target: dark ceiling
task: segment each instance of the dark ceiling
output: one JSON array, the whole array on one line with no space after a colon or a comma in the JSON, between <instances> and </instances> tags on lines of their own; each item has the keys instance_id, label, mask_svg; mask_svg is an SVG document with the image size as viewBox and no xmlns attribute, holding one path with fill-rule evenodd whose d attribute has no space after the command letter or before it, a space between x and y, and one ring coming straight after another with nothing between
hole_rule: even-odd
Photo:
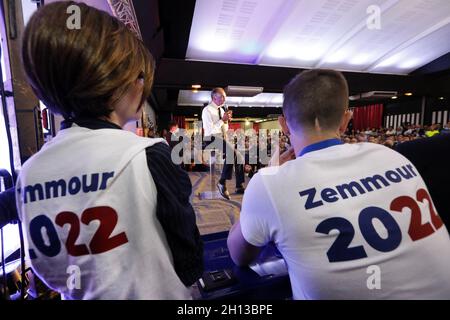
<instances>
[{"instance_id":1,"label":"dark ceiling","mask_svg":"<svg viewBox=\"0 0 450 320\"><path fill-rule=\"evenodd\" d=\"M133 0L142 35L145 43L152 53L157 61L157 66L153 94L153 103L159 113L192 114L197 112L198 107L189 108L177 106L178 90L183 89L190 89L192 84L201 84L203 89L210 89L216 86L239 85L264 87L264 92L281 92L285 84L302 69L250 65L186 61L185 57L195 5L195 0ZM406 76L351 72L344 72L352 95L375 90L397 91L400 95L406 92L414 92L415 96L421 95L430 96L450 96L450 52ZM256 110L261 108L246 108L249 116L254 116L273 113L274 110ZM361 102L352 102L352 105L361 105Z\"/></svg>"}]
</instances>

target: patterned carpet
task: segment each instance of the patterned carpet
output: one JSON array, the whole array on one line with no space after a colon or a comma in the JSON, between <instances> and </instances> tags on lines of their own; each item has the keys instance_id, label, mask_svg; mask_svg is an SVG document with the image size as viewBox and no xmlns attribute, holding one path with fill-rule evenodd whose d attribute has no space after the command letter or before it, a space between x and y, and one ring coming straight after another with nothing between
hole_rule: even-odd
<instances>
[{"instance_id":1,"label":"patterned carpet","mask_svg":"<svg viewBox=\"0 0 450 320\"><path fill-rule=\"evenodd\" d=\"M201 199L200 194L204 192L213 191L213 192L217 191L216 185L220 175L220 167L216 171L212 180L210 176L209 172L188 172L192 183L193 189L191 197L191 202L196 213L198 227L201 235L229 230L234 222L239 216L243 194L235 194L235 181L233 175L233 180L227 181L227 186L232 200L227 200L219 196L217 199ZM211 179L212 181L213 187L211 188ZM248 177L246 177L246 182L248 181Z\"/></svg>"}]
</instances>

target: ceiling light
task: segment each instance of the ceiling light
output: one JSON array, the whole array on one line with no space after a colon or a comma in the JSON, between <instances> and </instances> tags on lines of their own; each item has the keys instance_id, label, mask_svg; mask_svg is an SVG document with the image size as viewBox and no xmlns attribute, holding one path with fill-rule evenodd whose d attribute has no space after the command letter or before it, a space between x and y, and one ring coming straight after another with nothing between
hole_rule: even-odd
<instances>
[{"instance_id":1,"label":"ceiling light","mask_svg":"<svg viewBox=\"0 0 450 320\"><path fill-rule=\"evenodd\" d=\"M236 86L230 85L225 88L225 92L227 93L227 96L232 97L232 96L237 97L254 97L259 94L262 93L264 88L262 87L241 86Z\"/></svg>"},{"instance_id":2,"label":"ceiling light","mask_svg":"<svg viewBox=\"0 0 450 320\"><path fill-rule=\"evenodd\" d=\"M411 96L414 94L410 92L408 92L404 94L406 95L404 96Z\"/></svg>"},{"instance_id":3,"label":"ceiling light","mask_svg":"<svg viewBox=\"0 0 450 320\"><path fill-rule=\"evenodd\" d=\"M195 117L198 117L198 114L194 114Z\"/></svg>"},{"instance_id":4,"label":"ceiling light","mask_svg":"<svg viewBox=\"0 0 450 320\"><path fill-rule=\"evenodd\" d=\"M361 54L350 60L350 64L355 65L361 65L366 64L370 57L368 54Z\"/></svg>"},{"instance_id":5,"label":"ceiling light","mask_svg":"<svg viewBox=\"0 0 450 320\"><path fill-rule=\"evenodd\" d=\"M276 45L272 45L270 49L268 50L267 55L273 58L282 59L289 58L295 50L293 49L292 45L288 44L274 44Z\"/></svg>"},{"instance_id":6,"label":"ceiling light","mask_svg":"<svg viewBox=\"0 0 450 320\"><path fill-rule=\"evenodd\" d=\"M439 100L444 100L444 97L439 97Z\"/></svg>"},{"instance_id":7,"label":"ceiling light","mask_svg":"<svg viewBox=\"0 0 450 320\"><path fill-rule=\"evenodd\" d=\"M399 67L403 69L410 69L418 66L419 64L420 66L420 60L418 59L412 59L410 60L409 60L400 64Z\"/></svg>"},{"instance_id":8,"label":"ceiling light","mask_svg":"<svg viewBox=\"0 0 450 320\"><path fill-rule=\"evenodd\" d=\"M283 94L279 93L280 94L273 94L273 99L271 101L272 103L279 104L283 103Z\"/></svg>"},{"instance_id":9,"label":"ceiling light","mask_svg":"<svg viewBox=\"0 0 450 320\"><path fill-rule=\"evenodd\" d=\"M200 92L196 89L193 89L192 91L193 93L197 93Z\"/></svg>"},{"instance_id":10,"label":"ceiling light","mask_svg":"<svg viewBox=\"0 0 450 320\"><path fill-rule=\"evenodd\" d=\"M344 61L347 58L348 54L348 53L343 50L338 51L340 52L335 53L330 56L325 58L325 62L330 63L335 63Z\"/></svg>"},{"instance_id":11,"label":"ceiling light","mask_svg":"<svg viewBox=\"0 0 450 320\"><path fill-rule=\"evenodd\" d=\"M192 87L192 89L200 89L201 87L201 85L199 84L194 84L190 87Z\"/></svg>"},{"instance_id":12,"label":"ceiling light","mask_svg":"<svg viewBox=\"0 0 450 320\"><path fill-rule=\"evenodd\" d=\"M226 52L232 48L232 44L230 40L224 35L217 36L216 34L204 34L196 39L194 47L198 50L205 52L216 52L214 53Z\"/></svg>"},{"instance_id":13,"label":"ceiling light","mask_svg":"<svg viewBox=\"0 0 450 320\"><path fill-rule=\"evenodd\" d=\"M296 50L300 53L296 56L296 59L304 61L314 61L319 60L322 55L323 55L324 51L323 49L317 46L313 46L315 47L307 48L300 48Z\"/></svg>"},{"instance_id":14,"label":"ceiling light","mask_svg":"<svg viewBox=\"0 0 450 320\"><path fill-rule=\"evenodd\" d=\"M398 62L401 58L402 57L398 54L393 56L392 56L380 62L376 67L377 68L381 67L385 67L390 66Z\"/></svg>"},{"instance_id":15,"label":"ceiling light","mask_svg":"<svg viewBox=\"0 0 450 320\"><path fill-rule=\"evenodd\" d=\"M392 96L391 99L397 99L399 97L395 96Z\"/></svg>"}]
</instances>

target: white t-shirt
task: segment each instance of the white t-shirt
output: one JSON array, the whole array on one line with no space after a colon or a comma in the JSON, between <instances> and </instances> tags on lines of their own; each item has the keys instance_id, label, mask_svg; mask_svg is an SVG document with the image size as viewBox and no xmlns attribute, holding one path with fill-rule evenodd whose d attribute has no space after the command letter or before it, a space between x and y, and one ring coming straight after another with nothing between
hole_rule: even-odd
<instances>
[{"instance_id":1,"label":"white t-shirt","mask_svg":"<svg viewBox=\"0 0 450 320\"><path fill-rule=\"evenodd\" d=\"M155 186L147 164L145 148L164 140L158 139L141 138L130 132L116 129L104 129L92 130L75 126L61 131L36 154L24 164L17 183L17 206L26 231L26 244L33 270L51 288L61 293L64 299L191 299L190 292L179 279L173 267L173 259L163 230L156 216L157 195Z\"/></svg>"},{"instance_id":2,"label":"white t-shirt","mask_svg":"<svg viewBox=\"0 0 450 320\"><path fill-rule=\"evenodd\" d=\"M450 299L450 241L449 234L439 217L432 218L434 210L428 200L427 187L415 168L408 160L398 153L383 146L367 143L335 145L309 152L279 167L270 167L262 170L252 178L244 195L240 220L243 235L248 243L262 247L273 240L287 263L294 299Z\"/></svg>"}]
</instances>

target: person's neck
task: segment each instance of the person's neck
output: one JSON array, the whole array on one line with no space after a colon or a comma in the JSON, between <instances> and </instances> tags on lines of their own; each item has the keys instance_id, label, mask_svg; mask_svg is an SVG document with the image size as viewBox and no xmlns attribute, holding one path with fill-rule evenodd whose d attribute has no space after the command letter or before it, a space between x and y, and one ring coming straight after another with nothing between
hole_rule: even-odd
<instances>
[{"instance_id":1,"label":"person's neck","mask_svg":"<svg viewBox=\"0 0 450 320\"><path fill-rule=\"evenodd\" d=\"M100 119L113 123L123 128L126 123L126 121L121 120L119 116L114 111L107 117L101 117Z\"/></svg>"},{"instance_id":2,"label":"person's neck","mask_svg":"<svg viewBox=\"0 0 450 320\"><path fill-rule=\"evenodd\" d=\"M291 133L290 138L291 144L294 150L297 157L303 149L308 146L325 140L332 139L340 139L340 135L338 131L334 132L313 132L310 131L306 132Z\"/></svg>"}]
</instances>

